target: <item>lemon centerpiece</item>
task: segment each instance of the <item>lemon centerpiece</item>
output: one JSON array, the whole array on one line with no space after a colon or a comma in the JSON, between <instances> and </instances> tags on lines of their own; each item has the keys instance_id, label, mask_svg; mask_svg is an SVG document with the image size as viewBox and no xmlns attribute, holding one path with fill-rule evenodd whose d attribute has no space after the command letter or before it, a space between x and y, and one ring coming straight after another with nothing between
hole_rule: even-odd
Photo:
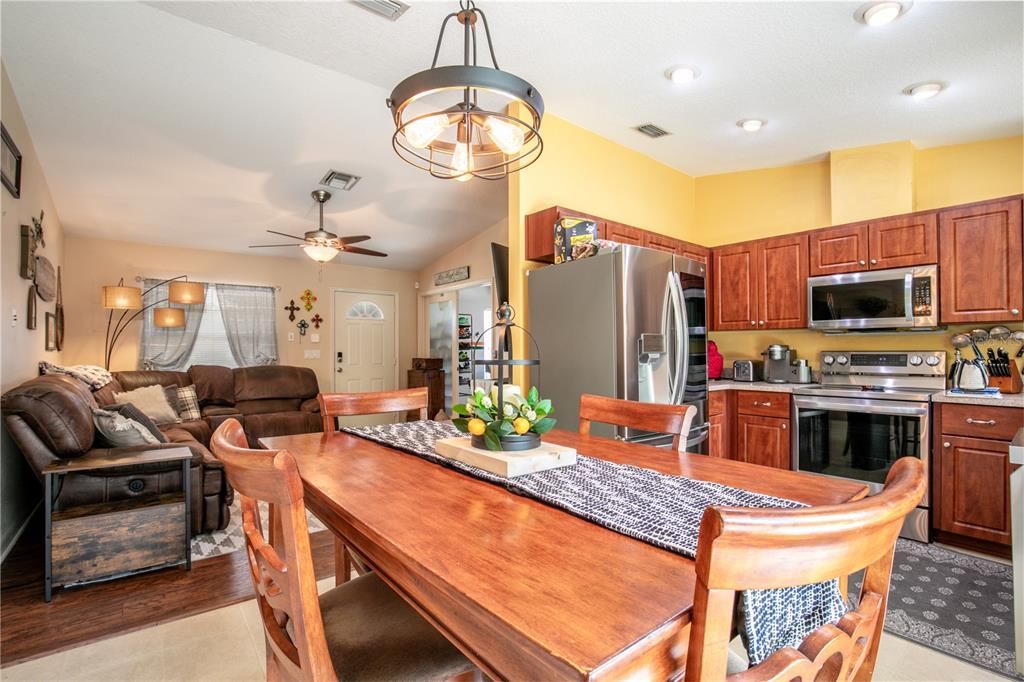
<instances>
[{"instance_id":1,"label":"lemon centerpiece","mask_svg":"<svg viewBox=\"0 0 1024 682\"><path fill-rule=\"evenodd\" d=\"M525 397L515 394L506 395L501 407L481 389L477 388L466 404L455 404L452 410L459 416L451 421L460 432L471 434L473 447L495 451L511 451L531 449L540 446L540 436L553 428L557 421L550 416L554 410L549 399L541 399L537 387L532 387Z\"/></svg>"}]
</instances>

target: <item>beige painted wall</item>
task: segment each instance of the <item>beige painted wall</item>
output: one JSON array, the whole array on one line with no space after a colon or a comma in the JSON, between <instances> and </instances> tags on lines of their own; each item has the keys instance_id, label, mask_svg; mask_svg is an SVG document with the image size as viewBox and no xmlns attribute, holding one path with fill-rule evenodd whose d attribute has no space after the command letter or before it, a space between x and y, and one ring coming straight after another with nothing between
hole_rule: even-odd
<instances>
[{"instance_id":1,"label":"beige painted wall","mask_svg":"<svg viewBox=\"0 0 1024 682\"><path fill-rule=\"evenodd\" d=\"M508 234L507 219L502 219L445 254L419 271L418 280L421 294L433 290L441 291L461 284L456 283L435 288L433 281L434 274L454 268L466 265L470 266L470 281L492 280L493 275L490 243L508 244Z\"/></svg>"},{"instance_id":2,"label":"beige painted wall","mask_svg":"<svg viewBox=\"0 0 1024 682\"><path fill-rule=\"evenodd\" d=\"M318 278L318 265L309 259L274 256L256 256L192 249L162 247L130 242L90 239L67 235L66 246L68 254L65 277L65 299L67 314L65 361L69 363L101 363L107 314L100 306L100 292L103 285L116 283L121 276L132 285L136 276L163 278L184 274L197 281L276 286L282 287L277 294L277 325L280 364L312 367L317 374L322 390L331 390L334 373L332 332L334 319L331 303L331 291L335 288L390 292L398 294L398 385L403 387L416 345L416 301L414 272L356 266L340 262L324 265L322 282ZM319 298L311 312L296 312L296 321L318 313L326 321L320 328L321 343L313 344L309 335L302 338L282 307L294 298L301 307L299 297L307 287ZM110 367L115 370L135 369L137 365L140 324L138 320L120 340ZM320 359L304 359L304 350L320 349ZM288 332L295 332L295 342L287 341Z\"/></svg>"},{"instance_id":3,"label":"beige painted wall","mask_svg":"<svg viewBox=\"0 0 1024 682\"><path fill-rule=\"evenodd\" d=\"M0 237L0 267L2 302L0 309L0 354L2 361L0 372L0 391L5 391L37 375L37 363L41 360L61 362L61 352L45 352L45 312L54 312L54 304L37 300L37 329L29 330L26 326L27 298L30 282L20 278L20 224L31 224L31 217L45 210L44 229L45 247L37 251L37 255L45 255L55 266L62 265L63 230L24 120L5 70L0 67L2 84L0 95L2 121L23 156L20 199L16 199L4 188L0 188L0 211L2 218ZM17 448L4 430L0 443L0 551L4 557L40 498L39 485ZM17 324L11 325L12 310L17 312Z\"/></svg>"}]
</instances>

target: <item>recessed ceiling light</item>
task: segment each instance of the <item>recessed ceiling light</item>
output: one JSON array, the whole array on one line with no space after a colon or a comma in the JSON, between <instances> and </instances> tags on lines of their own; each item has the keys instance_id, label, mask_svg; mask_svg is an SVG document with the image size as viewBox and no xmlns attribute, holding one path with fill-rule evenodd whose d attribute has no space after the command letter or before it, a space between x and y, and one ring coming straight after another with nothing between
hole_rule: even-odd
<instances>
[{"instance_id":1,"label":"recessed ceiling light","mask_svg":"<svg viewBox=\"0 0 1024 682\"><path fill-rule=\"evenodd\" d=\"M764 126L766 122L760 119L745 119L737 122L737 126L748 132L755 132L760 130Z\"/></svg>"},{"instance_id":2,"label":"recessed ceiling light","mask_svg":"<svg viewBox=\"0 0 1024 682\"><path fill-rule=\"evenodd\" d=\"M675 66L664 72L667 78L676 84L683 84L691 82L697 79L700 74L699 70L691 66Z\"/></svg>"},{"instance_id":3,"label":"recessed ceiling light","mask_svg":"<svg viewBox=\"0 0 1024 682\"><path fill-rule=\"evenodd\" d=\"M940 93L945 88L944 84L937 82L926 82L906 87L903 91L903 94L913 97L916 100L930 99Z\"/></svg>"},{"instance_id":4,"label":"recessed ceiling light","mask_svg":"<svg viewBox=\"0 0 1024 682\"><path fill-rule=\"evenodd\" d=\"M910 9L913 3L909 2L899 2L891 0L880 2L874 2L863 5L856 11L854 16L856 20L870 27L877 27L887 25L903 15Z\"/></svg>"}]
</instances>

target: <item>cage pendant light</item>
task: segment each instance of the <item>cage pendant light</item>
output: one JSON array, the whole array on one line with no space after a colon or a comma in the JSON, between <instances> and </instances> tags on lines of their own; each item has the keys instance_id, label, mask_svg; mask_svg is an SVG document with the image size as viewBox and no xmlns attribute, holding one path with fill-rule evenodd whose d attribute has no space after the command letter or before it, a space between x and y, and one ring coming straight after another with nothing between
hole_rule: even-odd
<instances>
[{"instance_id":1,"label":"cage pendant light","mask_svg":"<svg viewBox=\"0 0 1024 682\"><path fill-rule=\"evenodd\" d=\"M529 82L498 68L486 15L470 0L462 0L459 11L446 15L440 30L431 67L406 78L396 86L387 101L394 119L393 148L403 160L439 178L466 181L473 177L496 181L535 162L544 149L539 130L544 110L541 95ZM446 27L453 18L463 27L463 64L438 67L437 63ZM482 23L492 66L477 65L477 23Z\"/></svg>"}]
</instances>

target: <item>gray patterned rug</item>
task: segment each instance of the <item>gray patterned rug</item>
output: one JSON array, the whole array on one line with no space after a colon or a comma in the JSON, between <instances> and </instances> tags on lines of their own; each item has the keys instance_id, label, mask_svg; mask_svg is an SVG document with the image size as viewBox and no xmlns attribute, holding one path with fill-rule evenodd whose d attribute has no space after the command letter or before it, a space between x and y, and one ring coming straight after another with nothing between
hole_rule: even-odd
<instances>
[{"instance_id":1,"label":"gray patterned rug","mask_svg":"<svg viewBox=\"0 0 1024 682\"><path fill-rule=\"evenodd\" d=\"M890 633L1015 679L1014 658L1011 565L979 558L942 547L899 539L894 561L885 629ZM860 587L859 576L851 581L851 592Z\"/></svg>"},{"instance_id":2,"label":"gray patterned rug","mask_svg":"<svg viewBox=\"0 0 1024 682\"><path fill-rule=\"evenodd\" d=\"M230 522L223 530L195 535L192 539L192 560L202 560L229 553L242 549L244 545L244 537L241 525L241 514L237 495L230 509ZM310 533L325 530L323 525L312 513L307 513L307 517ZM267 522L267 510L265 505L261 504L261 516L265 529Z\"/></svg>"}]
</instances>

